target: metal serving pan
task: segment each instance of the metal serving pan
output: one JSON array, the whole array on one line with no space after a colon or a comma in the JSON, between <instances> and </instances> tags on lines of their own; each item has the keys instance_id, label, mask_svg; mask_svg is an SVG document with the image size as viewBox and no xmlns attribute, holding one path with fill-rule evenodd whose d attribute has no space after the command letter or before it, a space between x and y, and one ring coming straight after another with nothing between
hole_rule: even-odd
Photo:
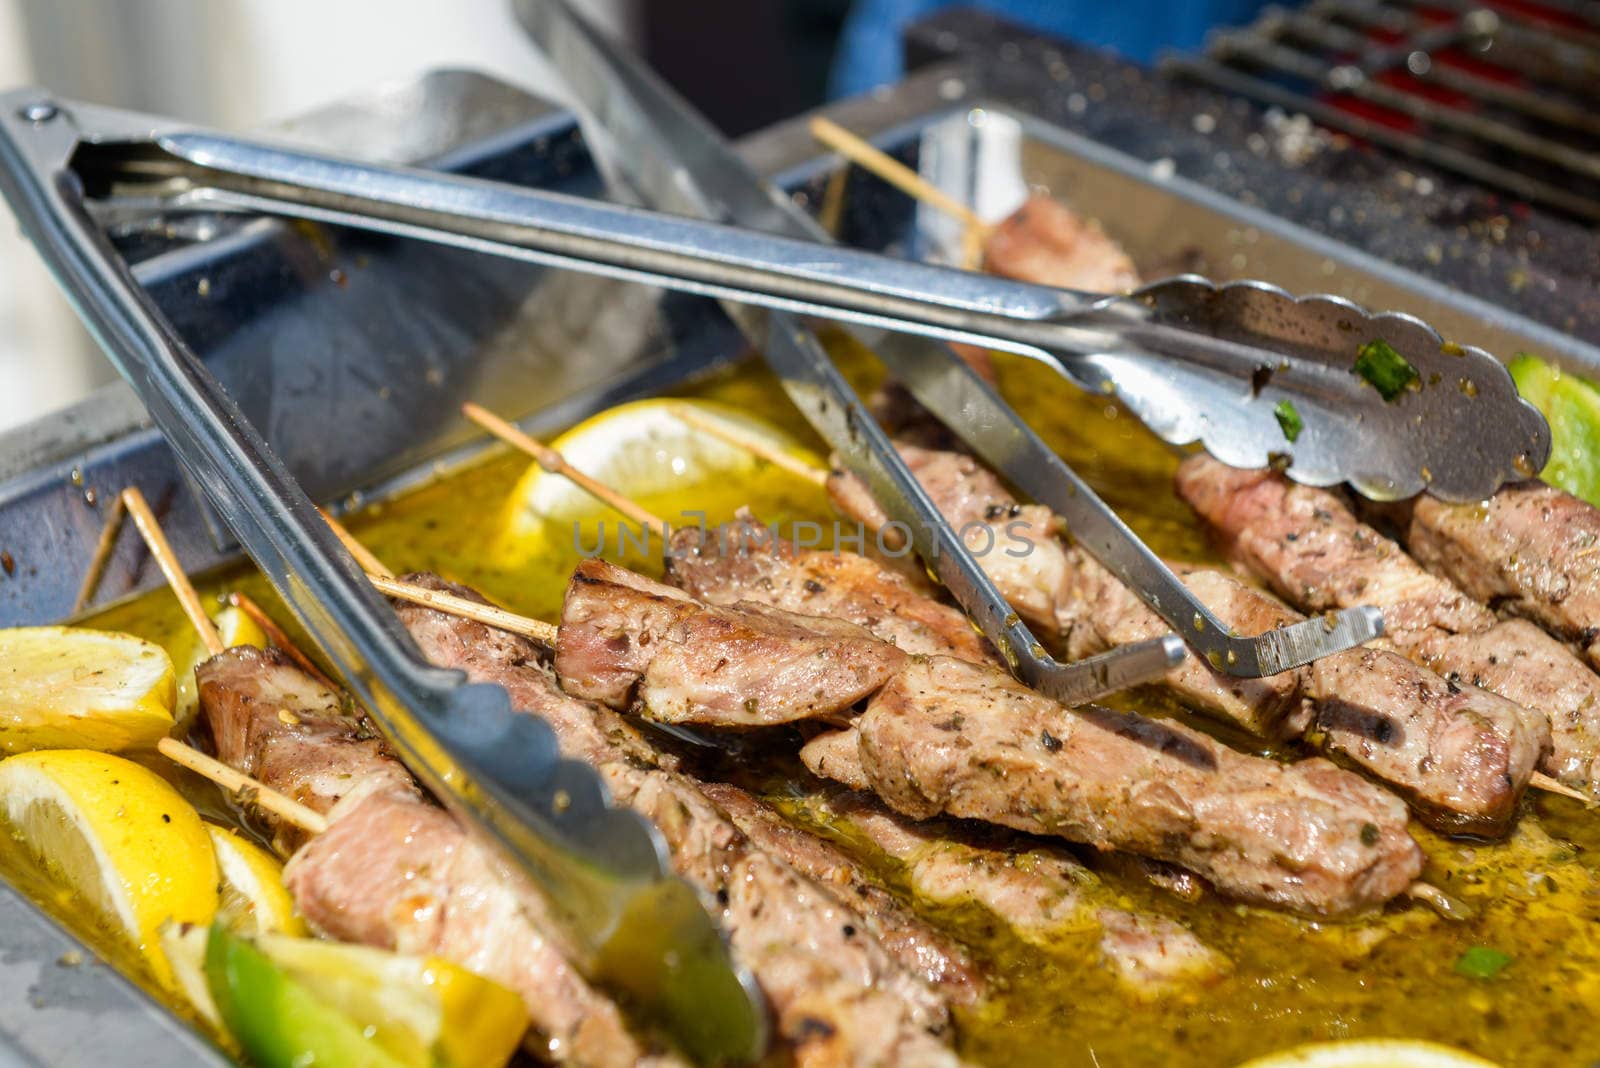
<instances>
[{"instance_id":1,"label":"metal serving pan","mask_svg":"<svg viewBox=\"0 0 1600 1068\"><path fill-rule=\"evenodd\" d=\"M324 501L382 499L471 461L483 447L456 416L461 400L480 399L548 428L740 358L738 336L712 304L434 247L329 230L220 218L182 223L132 218L117 223L123 247L166 311L312 496ZM1600 351L1514 313L1467 296L988 100L971 70L947 66L925 70L890 91L829 108L830 116L914 164L956 194L999 206L1039 184L1100 221L1144 266L1273 279L1294 291L1338 293L1378 308L1401 308L1501 355L1534 350L1575 370L1600 374ZM232 540L191 489L126 389L118 385L0 439L0 626L66 619L111 499L124 484L139 483L157 506L187 567L198 573L234 559ZM421 162L592 196L600 182L570 117L522 90L467 72L439 72L336 105L276 131L306 143L385 160ZM222 1063L210 1046L107 967L60 963L90 952L12 890L0 883L0 1063L53 1065ZM838 235L848 243L920 256L948 253L949 227L872 177L852 173L843 186ZM820 153L798 119L749 137L741 148L758 170L820 206L839 161ZM100 584L100 606L161 583L133 538L125 538Z\"/></svg>"}]
</instances>

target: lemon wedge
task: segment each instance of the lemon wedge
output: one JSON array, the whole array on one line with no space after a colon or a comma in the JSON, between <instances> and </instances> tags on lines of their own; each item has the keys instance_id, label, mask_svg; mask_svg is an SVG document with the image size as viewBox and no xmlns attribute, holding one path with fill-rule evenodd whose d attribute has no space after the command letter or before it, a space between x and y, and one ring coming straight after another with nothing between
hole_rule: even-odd
<instances>
[{"instance_id":1,"label":"lemon wedge","mask_svg":"<svg viewBox=\"0 0 1600 1068\"><path fill-rule=\"evenodd\" d=\"M188 732L198 708L198 696L194 670L210 656L204 645L195 636L176 682L176 699L174 711L175 727L174 733L180 737ZM269 638L258 624L238 608L229 605L212 617L224 647L251 646L266 648Z\"/></svg>"},{"instance_id":2,"label":"lemon wedge","mask_svg":"<svg viewBox=\"0 0 1600 1068\"><path fill-rule=\"evenodd\" d=\"M74 896L74 911L84 910L141 954L158 983L171 987L174 976L159 943L159 930L167 921L209 923L218 906L218 871L211 841L197 812L166 780L144 766L116 756L89 750L41 750L0 760L0 820L54 881Z\"/></svg>"},{"instance_id":3,"label":"lemon wedge","mask_svg":"<svg viewBox=\"0 0 1600 1068\"><path fill-rule=\"evenodd\" d=\"M1250 1061L1239 1068L1499 1068L1494 1063L1472 1054L1431 1042L1402 1039L1377 1039L1308 1044Z\"/></svg>"},{"instance_id":4,"label":"lemon wedge","mask_svg":"<svg viewBox=\"0 0 1600 1068\"><path fill-rule=\"evenodd\" d=\"M152 747L173 729L174 674L171 660L161 647L128 634L81 628L46 626L0 630L0 753L18 753L36 749L65 748L120 750Z\"/></svg>"},{"instance_id":5,"label":"lemon wedge","mask_svg":"<svg viewBox=\"0 0 1600 1068\"><path fill-rule=\"evenodd\" d=\"M705 511L709 524L724 521L743 503L758 507L781 498L782 493L815 492L815 488L694 423L724 425L737 435L817 467L823 462L784 431L728 405L702 401L654 399L625 404L597 414L549 443L569 464L672 523L686 525L698 522L683 511ZM600 541L600 521L605 522L603 554L612 559L660 555L660 531L652 532L649 552L639 552L640 529L563 476L532 464L511 495L499 551L516 559L543 556L577 557L581 547L592 552ZM624 523L632 541L619 551L618 523Z\"/></svg>"},{"instance_id":6,"label":"lemon wedge","mask_svg":"<svg viewBox=\"0 0 1600 1068\"><path fill-rule=\"evenodd\" d=\"M220 879L220 898L217 919L231 929L247 934L279 933L293 935L305 935L305 924L295 912L293 900L282 882L282 866L272 854L230 829L207 823L206 828L214 848Z\"/></svg>"},{"instance_id":7,"label":"lemon wedge","mask_svg":"<svg viewBox=\"0 0 1600 1068\"><path fill-rule=\"evenodd\" d=\"M225 1025L260 1064L352 1063L413 1068L472 1068L504 1065L518 1047L529 1023L522 999L507 988L441 959L409 956L363 946L279 935L242 938L218 924L211 927L168 927L163 937L198 1009L208 1020Z\"/></svg>"}]
</instances>

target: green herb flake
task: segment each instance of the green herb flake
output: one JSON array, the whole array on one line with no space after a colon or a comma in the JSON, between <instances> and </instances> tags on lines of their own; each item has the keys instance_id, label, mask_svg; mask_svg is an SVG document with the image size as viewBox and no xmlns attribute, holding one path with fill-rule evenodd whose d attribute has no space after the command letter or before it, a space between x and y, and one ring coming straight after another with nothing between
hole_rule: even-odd
<instances>
[{"instance_id":1,"label":"green herb flake","mask_svg":"<svg viewBox=\"0 0 1600 1068\"><path fill-rule=\"evenodd\" d=\"M1402 392L1419 379L1418 370L1383 339L1375 339L1360 347L1353 369L1362 379L1376 388L1386 402L1391 402Z\"/></svg>"},{"instance_id":2,"label":"green herb flake","mask_svg":"<svg viewBox=\"0 0 1600 1068\"><path fill-rule=\"evenodd\" d=\"M1489 947L1481 946L1473 946L1464 952L1456 961L1454 969L1456 973L1471 978L1485 980L1493 978L1506 968L1513 960L1511 955Z\"/></svg>"},{"instance_id":3,"label":"green herb flake","mask_svg":"<svg viewBox=\"0 0 1600 1068\"><path fill-rule=\"evenodd\" d=\"M1286 398L1278 402L1274 409L1275 416L1285 438L1291 443L1296 442L1305 426L1303 420L1292 402Z\"/></svg>"}]
</instances>

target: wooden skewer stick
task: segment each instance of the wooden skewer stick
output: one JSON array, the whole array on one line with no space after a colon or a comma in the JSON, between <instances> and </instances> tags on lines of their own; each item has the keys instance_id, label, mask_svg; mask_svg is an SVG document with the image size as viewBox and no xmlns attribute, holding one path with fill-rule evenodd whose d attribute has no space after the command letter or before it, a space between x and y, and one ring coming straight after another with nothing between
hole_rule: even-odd
<instances>
[{"instance_id":1,"label":"wooden skewer stick","mask_svg":"<svg viewBox=\"0 0 1600 1068\"><path fill-rule=\"evenodd\" d=\"M327 826L327 819L310 808L176 739L163 737L157 744L158 751L180 765L190 769L230 791L244 796L260 807L313 834L321 833ZM183 571L158 522L138 489L131 487L124 491L122 497L141 534L210 654L214 656L225 649L214 624L202 609L199 596Z\"/></svg>"},{"instance_id":2,"label":"wooden skewer stick","mask_svg":"<svg viewBox=\"0 0 1600 1068\"><path fill-rule=\"evenodd\" d=\"M391 597L485 624L494 628L522 635L554 649L558 627L552 624L516 614L504 609L445 592L401 581L357 539L335 519L323 511L323 517L351 554L362 566L375 589Z\"/></svg>"},{"instance_id":3,"label":"wooden skewer stick","mask_svg":"<svg viewBox=\"0 0 1600 1068\"><path fill-rule=\"evenodd\" d=\"M825 468L815 465L773 446L724 421L706 417L691 406L686 404L672 406L673 413L685 423L736 448L744 450L755 457L820 487L826 485L828 473Z\"/></svg>"},{"instance_id":4,"label":"wooden skewer stick","mask_svg":"<svg viewBox=\"0 0 1600 1068\"><path fill-rule=\"evenodd\" d=\"M126 512L124 498L120 495L113 499L103 527L74 603L73 615L83 612L88 606L99 585L116 544Z\"/></svg>"},{"instance_id":5,"label":"wooden skewer stick","mask_svg":"<svg viewBox=\"0 0 1600 1068\"><path fill-rule=\"evenodd\" d=\"M396 574L384 564L364 545L358 540L337 520L325 510L319 508L319 513L344 547L368 575L376 575L392 579Z\"/></svg>"},{"instance_id":6,"label":"wooden skewer stick","mask_svg":"<svg viewBox=\"0 0 1600 1068\"><path fill-rule=\"evenodd\" d=\"M219 761L172 738L162 738L158 744L158 750L174 762L196 773L268 812L311 834L321 834L329 826L326 818L314 810Z\"/></svg>"},{"instance_id":7,"label":"wooden skewer stick","mask_svg":"<svg viewBox=\"0 0 1600 1068\"><path fill-rule=\"evenodd\" d=\"M272 645L281 650L303 670L328 689L336 692L338 688L255 601L247 595L239 592L231 592L228 599L231 605L242 612L259 626L267 636Z\"/></svg>"},{"instance_id":8,"label":"wooden skewer stick","mask_svg":"<svg viewBox=\"0 0 1600 1068\"><path fill-rule=\"evenodd\" d=\"M142 493L137 487L129 487L120 494L124 504L171 588L209 654L214 656L226 648L213 622L205 611L198 594L183 571L176 555Z\"/></svg>"},{"instance_id":9,"label":"wooden skewer stick","mask_svg":"<svg viewBox=\"0 0 1600 1068\"><path fill-rule=\"evenodd\" d=\"M1578 800L1591 808L1597 803L1595 799L1584 793L1568 786L1549 776L1535 771L1530 777L1529 785L1537 789Z\"/></svg>"},{"instance_id":10,"label":"wooden skewer stick","mask_svg":"<svg viewBox=\"0 0 1600 1068\"><path fill-rule=\"evenodd\" d=\"M855 134L824 117L818 116L811 120L809 128L814 138L836 152L910 195L956 218L970 231L985 233L989 228L970 207L947 194L901 162L888 155Z\"/></svg>"},{"instance_id":11,"label":"wooden skewer stick","mask_svg":"<svg viewBox=\"0 0 1600 1068\"><path fill-rule=\"evenodd\" d=\"M559 453L528 435L515 426L476 404L469 402L462 405L462 411L468 419L504 442L531 456L544 470L564 476L598 499L639 525L663 531L668 529L667 523L636 503L570 465Z\"/></svg>"},{"instance_id":12,"label":"wooden skewer stick","mask_svg":"<svg viewBox=\"0 0 1600 1068\"><path fill-rule=\"evenodd\" d=\"M495 628L527 637L554 649L558 631L557 625L515 614L507 610L448 593L376 575L368 575L375 588L386 595L446 613L473 620Z\"/></svg>"}]
</instances>

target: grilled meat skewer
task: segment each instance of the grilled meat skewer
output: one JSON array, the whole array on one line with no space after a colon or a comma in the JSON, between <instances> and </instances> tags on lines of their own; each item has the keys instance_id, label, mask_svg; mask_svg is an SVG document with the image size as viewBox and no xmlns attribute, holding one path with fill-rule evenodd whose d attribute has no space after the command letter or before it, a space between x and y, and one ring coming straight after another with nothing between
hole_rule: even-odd
<instances>
[{"instance_id":1,"label":"grilled meat skewer","mask_svg":"<svg viewBox=\"0 0 1600 1068\"><path fill-rule=\"evenodd\" d=\"M655 1051L629 1030L618 1008L577 973L554 931L545 902L530 888L506 881L501 866L442 809L424 799L412 777L357 720L345 715L340 699L276 652L240 647L215 655L197 668L201 716L212 734L218 758L329 817L328 831L297 847L285 869L285 884L308 923L328 936L412 953L438 955L502 983L519 993L530 1011L541 1055L559 1063L616 1068L643 1063L676 1064L679 1058ZM295 845L299 838L290 827L274 826L280 845Z\"/></svg>"},{"instance_id":2,"label":"grilled meat skewer","mask_svg":"<svg viewBox=\"0 0 1600 1068\"><path fill-rule=\"evenodd\" d=\"M624 711L637 704L658 722L754 727L801 721L846 722L855 705L885 685L907 655L853 623L824 617L806 616L747 602L726 606L708 606L677 590L601 560L586 560L575 569L564 602L554 668L568 693Z\"/></svg>"},{"instance_id":3,"label":"grilled meat skewer","mask_svg":"<svg viewBox=\"0 0 1600 1068\"><path fill-rule=\"evenodd\" d=\"M1360 910L1402 892L1420 869L1420 852L1406 833L1404 805L1351 774L1319 760L1288 767L1236 753L1196 731L1097 709L1069 710L1022 687L999 668L942 657L911 657L847 623L786 614L757 605L709 606L609 563L592 559L579 565L569 586L557 642L555 669L568 693L665 720L742 727L805 720L848 724L849 729L814 740L802 754L814 772L878 794L894 809L917 819L944 813L1130 851L1187 866L1233 896L1330 916ZM866 712L854 719L854 705L870 693Z\"/></svg>"},{"instance_id":4,"label":"grilled meat skewer","mask_svg":"<svg viewBox=\"0 0 1600 1068\"><path fill-rule=\"evenodd\" d=\"M1397 798L1321 758L1287 765L1238 753L1202 734L1179 725L1093 707L1067 710L1002 673L947 657L913 659L847 729L819 736L802 749L801 757L814 772L857 789L871 790L901 814L922 820L943 814L1127 851L1180 865L1203 876L1228 896L1323 916L1349 915L1403 893L1421 869L1421 853L1406 831L1406 808Z\"/></svg>"},{"instance_id":5,"label":"grilled meat skewer","mask_svg":"<svg viewBox=\"0 0 1600 1068\"><path fill-rule=\"evenodd\" d=\"M1391 650L1360 647L1260 681L1233 679L1194 659L1168 673L1163 686L1187 703L1269 740L1307 736L1322 749L1372 774L1403 794L1423 821L1440 831L1491 836L1505 833L1533 770L1550 745L1550 731L1544 718L1484 689L1457 686ZM1129 590L1078 548L1069 549L1082 621L1072 628L1069 647L1075 657L1167 632L1165 623ZM1220 618L1244 632L1255 633L1304 618L1274 598L1216 570L1175 565L1182 579Z\"/></svg>"},{"instance_id":6,"label":"grilled meat skewer","mask_svg":"<svg viewBox=\"0 0 1600 1068\"><path fill-rule=\"evenodd\" d=\"M1391 540L1358 519L1339 494L1292 483L1270 472L1236 470L1204 457L1192 457L1179 468L1178 492L1215 531L1232 557L1302 609L1314 612L1363 604L1383 607L1386 623L1385 641L1410 659L1443 675L1448 682L1484 688L1548 720L1552 747L1539 766L1562 783L1592 794L1600 792L1600 678L1563 644L1525 620L1499 620L1486 606L1422 567Z\"/></svg>"},{"instance_id":7,"label":"grilled meat skewer","mask_svg":"<svg viewBox=\"0 0 1600 1068\"><path fill-rule=\"evenodd\" d=\"M1350 650L1310 666L1260 680L1237 680L1194 658L1169 671L1161 685L1181 700L1271 741L1311 734L1320 747L1398 788L1431 826L1450 832L1501 834L1514 816L1516 803L1549 742L1545 720L1493 694L1455 686L1390 651ZM1084 551L1055 541L1046 509L1019 504L994 474L966 455L902 445L903 453L949 521L967 532L968 541L1001 544L1001 533L983 533L984 524L1026 539L1040 562L1028 569L992 550L978 559L1018 609L1063 636L1070 656L1080 658L1168 632L1160 618ZM1304 618L1274 599L1214 570L1174 563L1174 570L1213 611L1241 632L1257 633ZM871 522L876 506L855 477L835 472L830 481L837 504Z\"/></svg>"},{"instance_id":8,"label":"grilled meat skewer","mask_svg":"<svg viewBox=\"0 0 1600 1068\"><path fill-rule=\"evenodd\" d=\"M1486 501L1468 505L1452 504L1423 495L1406 502L1371 507L1370 512L1393 526L1412 556L1429 570L1449 580L1472 597L1510 615L1530 619L1578 649L1594 668L1600 668L1600 545L1600 508L1536 479L1507 486Z\"/></svg>"},{"instance_id":9,"label":"grilled meat skewer","mask_svg":"<svg viewBox=\"0 0 1600 1068\"><path fill-rule=\"evenodd\" d=\"M943 904L976 904L1002 919L1025 941L1047 948L1068 935L1098 928L1100 952L1126 990L1142 998L1153 998L1177 984L1212 982L1231 970L1231 963L1180 924L1164 917L1093 905L1083 891L1097 877L1064 849L998 831L980 839L954 826L920 823L888 811L871 794L851 793L836 797L808 797L807 808L815 815L840 821L904 866L918 895Z\"/></svg>"},{"instance_id":10,"label":"grilled meat skewer","mask_svg":"<svg viewBox=\"0 0 1600 1068\"><path fill-rule=\"evenodd\" d=\"M871 895L856 895L877 909L871 917L847 900L848 887L835 889L800 870L818 864L814 852L802 853L791 839L780 850L764 848L757 840L773 836L747 834L698 782L680 770L671 755L659 754L635 729L613 711L562 692L531 641L415 605L399 605L402 618L426 656L438 665L463 669L472 681L493 681L507 688L515 707L541 716L550 724L565 755L597 765L617 801L635 809L662 829L678 871L718 900L736 953L753 971L777 1012L779 1030L796 1045L796 1059L802 1064L959 1064L939 1036L948 1026L948 1003L971 1001L978 982L960 950L890 901ZM830 871L848 871L849 881L864 880L840 853L826 861ZM469 597L472 593L421 575L422 582ZM749 821L754 798L734 800Z\"/></svg>"}]
</instances>

